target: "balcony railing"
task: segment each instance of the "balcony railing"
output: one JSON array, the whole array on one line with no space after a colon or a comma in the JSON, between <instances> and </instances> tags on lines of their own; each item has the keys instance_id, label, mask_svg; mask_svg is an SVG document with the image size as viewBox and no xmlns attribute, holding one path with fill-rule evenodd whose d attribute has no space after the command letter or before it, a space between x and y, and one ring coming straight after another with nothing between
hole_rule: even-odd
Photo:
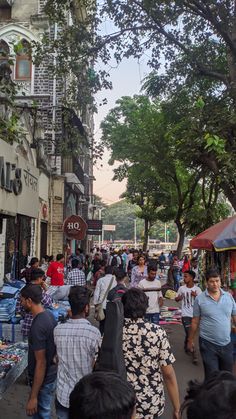
<instances>
[{"instance_id":1,"label":"balcony railing","mask_svg":"<svg viewBox=\"0 0 236 419\"><path fill-rule=\"evenodd\" d=\"M62 172L63 174L68 173L74 173L77 177L83 186L84 184L84 171L78 160L72 157L63 157L62 164Z\"/></svg>"}]
</instances>

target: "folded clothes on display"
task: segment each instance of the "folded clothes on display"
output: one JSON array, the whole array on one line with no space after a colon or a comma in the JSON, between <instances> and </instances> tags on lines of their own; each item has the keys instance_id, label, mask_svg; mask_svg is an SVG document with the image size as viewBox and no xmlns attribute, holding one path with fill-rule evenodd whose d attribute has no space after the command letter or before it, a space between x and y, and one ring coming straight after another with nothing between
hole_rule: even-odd
<instances>
[{"instance_id":1,"label":"folded clothes on display","mask_svg":"<svg viewBox=\"0 0 236 419\"><path fill-rule=\"evenodd\" d=\"M12 345L8 345L1 341L0 342L0 380L6 377L9 372L12 368L17 366L26 357L27 353L28 345L21 342L22 343Z\"/></svg>"},{"instance_id":2,"label":"folded clothes on display","mask_svg":"<svg viewBox=\"0 0 236 419\"><path fill-rule=\"evenodd\" d=\"M15 317L16 302L16 298L7 298L3 299L0 299L0 322L9 322L14 315Z\"/></svg>"},{"instance_id":3,"label":"folded clothes on display","mask_svg":"<svg viewBox=\"0 0 236 419\"><path fill-rule=\"evenodd\" d=\"M177 307L171 307L163 306L161 309L160 316L160 320L159 324L161 325L172 324L180 324L182 323L181 318L181 310Z\"/></svg>"}]
</instances>

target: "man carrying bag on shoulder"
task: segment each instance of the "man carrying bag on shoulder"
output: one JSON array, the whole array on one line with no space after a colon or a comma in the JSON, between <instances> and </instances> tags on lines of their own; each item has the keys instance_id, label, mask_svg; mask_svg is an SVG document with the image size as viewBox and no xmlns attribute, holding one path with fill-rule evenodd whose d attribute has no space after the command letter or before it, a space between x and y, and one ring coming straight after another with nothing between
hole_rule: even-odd
<instances>
[{"instance_id":1,"label":"man carrying bag on shoulder","mask_svg":"<svg viewBox=\"0 0 236 419\"><path fill-rule=\"evenodd\" d=\"M106 315L107 296L110 290L111 289L117 285L117 281L113 275L113 267L111 266L107 266L105 270L105 276L104 276L98 280L95 290L94 295L95 315L95 319L99 321L99 330L103 336L105 323Z\"/></svg>"}]
</instances>

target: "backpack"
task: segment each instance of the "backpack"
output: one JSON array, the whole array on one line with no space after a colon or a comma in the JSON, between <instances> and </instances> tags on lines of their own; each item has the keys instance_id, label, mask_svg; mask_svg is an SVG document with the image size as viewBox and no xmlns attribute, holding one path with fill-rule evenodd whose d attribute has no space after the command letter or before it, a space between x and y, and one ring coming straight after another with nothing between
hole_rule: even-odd
<instances>
[{"instance_id":1,"label":"backpack","mask_svg":"<svg viewBox=\"0 0 236 419\"><path fill-rule=\"evenodd\" d=\"M118 373L122 378L126 380L127 378L125 363L122 344L123 340L123 328L124 318L123 305L120 300L115 302L108 302L106 308L106 319L103 339L99 354L98 362L94 369L97 371L112 371Z\"/></svg>"},{"instance_id":2,"label":"backpack","mask_svg":"<svg viewBox=\"0 0 236 419\"><path fill-rule=\"evenodd\" d=\"M111 266L114 267L118 267L118 260L116 255L115 254L112 258L111 262Z\"/></svg>"}]
</instances>

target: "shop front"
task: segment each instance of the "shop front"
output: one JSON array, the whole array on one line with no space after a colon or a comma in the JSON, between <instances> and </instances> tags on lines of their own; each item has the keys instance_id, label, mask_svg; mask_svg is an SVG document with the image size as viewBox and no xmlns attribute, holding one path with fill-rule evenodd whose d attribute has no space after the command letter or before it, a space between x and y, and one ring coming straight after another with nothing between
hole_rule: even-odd
<instances>
[{"instance_id":1,"label":"shop front","mask_svg":"<svg viewBox=\"0 0 236 419\"><path fill-rule=\"evenodd\" d=\"M35 240L36 219L38 218L39 204L38 186L39 172L37 168L23 156L17 152L17 144L11 145L0 139L0 223L1 227L0 232L0 241L2 248L0 255L1 260L0 265L1 269L0 273L2 281L4 275L9 274L14 278L18 277L20 271L26 264L29 256L34 254L36 245Z\"/></svg>"}]
</instances>

